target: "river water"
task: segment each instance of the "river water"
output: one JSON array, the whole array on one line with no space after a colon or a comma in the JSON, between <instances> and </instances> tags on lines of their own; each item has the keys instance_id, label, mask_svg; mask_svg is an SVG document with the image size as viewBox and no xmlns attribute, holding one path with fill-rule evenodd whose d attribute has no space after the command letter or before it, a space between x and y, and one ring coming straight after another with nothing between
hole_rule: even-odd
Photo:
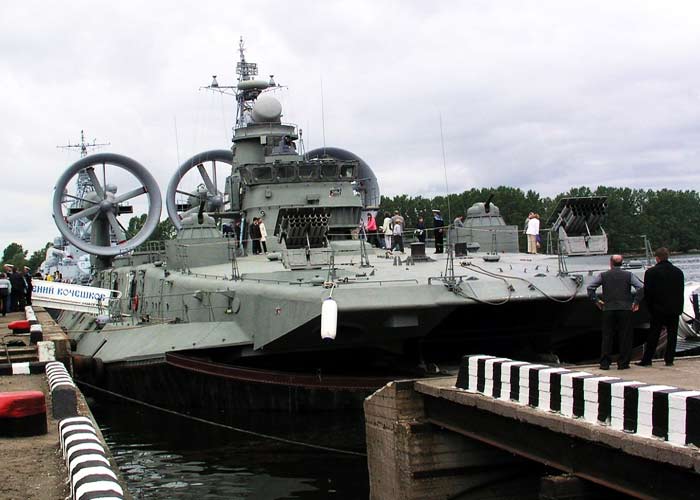
<instances>
[{"instance_id":1,"label":"river water","mask_svg":"<svg viewBox=\"0 0 700 500\"><path fill-rule=\"evenodd\" d=\"M369 491L366 458L355 453L362 453L363 437L360 418L356 415L291 416L286 414L244 415L233 425L262 434L246 434L193 421L126 402L100 397L91 401L91 407L133 496L140 499L252 499L256 500L289 499L367 499ZM686 281L700 281L700 256L682 256L672 260L685 271ZM309 446L279 441L261 435L270 435L305 443ZM334 452L313 447L315 445L337 448L351 453Z\"/></svg>"}]
</instances>

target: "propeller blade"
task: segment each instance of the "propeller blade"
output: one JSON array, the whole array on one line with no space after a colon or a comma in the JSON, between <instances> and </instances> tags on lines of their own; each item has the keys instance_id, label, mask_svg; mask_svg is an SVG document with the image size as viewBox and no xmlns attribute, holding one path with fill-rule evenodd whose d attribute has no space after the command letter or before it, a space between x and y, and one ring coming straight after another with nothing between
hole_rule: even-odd
<instances>
[{"instance_id":1,"label":"propeller blade","mask_svg":"<svg viewBox=\"0 0 700 500\"><path fill-rule=\"evenodd\" d=\"M107 217L110 224L117 238L118 243L123 243L126 239L126 232L123 227L119 222L113 212L107 212Z\"/></svg>"},{"instance_id":2,"label":"propeller blade","mask_svg":"<svg viewBox=\"0 0 700 500\"><path fill-rule=\"evenodd\" d=\"M141 186L141 187L135 189L119 196L115 197L114 202L118 204L126 201L141 195L147 192L145 187Z\"/></svg>"},{"instance_id":3,"label":"propeller blade","mask_svg":"<svg viewBox=\"0 0 700 500\"><path fill-rule=\"evenodd\" d=\"M92 204L95 202L92 202L83 198L82 198L66 193L65 192L63 196L69 198L86 203Z\"/></svg>"},{"instance_id":4,"label":"propeller blade","mask_svg":"<svg viewBox=\"0 0 700 500\"><path fill-rule=\"evenodd\" d=\"M90 207L82 210L67 217L67 222L71 223L78 219L91 216L96 213L100 210L100 205L94 205Z\"/></svg>"},{"instance_id":5,"label":"propeller blade","mask_svg":"<svg viewBox=\"0 0 700 500\"><path fill-rule=\"evenodd\" d=\"M198 164L197 168L210 194L216 194L217 192L216 187L209 176L203 164Z\"/></svg>"}]
</instances>

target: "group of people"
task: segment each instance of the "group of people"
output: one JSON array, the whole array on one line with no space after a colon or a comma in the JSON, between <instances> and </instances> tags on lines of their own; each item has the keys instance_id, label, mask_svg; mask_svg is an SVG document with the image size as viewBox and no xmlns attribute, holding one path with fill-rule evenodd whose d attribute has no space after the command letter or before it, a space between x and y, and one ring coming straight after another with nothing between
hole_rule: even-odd
<instances>
[{"instance_id":1,"label":"group of people","mask_svg":"<svg viewBox=\"0 0 700 500\"><path fill-rule=\"evenodd\" d=\"M32 289L32 275L30 270L26 265L21 273L15 266L9 264L5 264L2 273L0 273L0 312L4 317L9 312L18 311L22 310L26 305L31 305Z\"/></svg>"},{"instance_id":2,"label":"group of people","mask_svg":"<svg viewBox=\"0 0 700 500\"><path fill-rule=\"evenodd\" d=\"M378 248L382 248L388 251L404 253L405 249L404 244L405 220L398 210L395 210L393 214L385 212L381 226L378 225L377 220L371 213L367 213L367 218L363 229L369 243ZM440 210L433 209L433 228L435 243L435 253L443 253L443 244L445 224L441 216ZM425 243L428 229L423 216L419 216L414 229L413 234L418 242ZM465 218L461 216L455 222L459 219L461 224Z\"/></svg>"},{"instance_id":3,"label":"group of people","mask_svg":"<svg viewBox=\"0 0 700 500\"><path fill-rule=\"evenodd\" d=\"M262 218L258 217L254 217L251 222L248 228L248 232L252 247L251 251L255 255L268 253L267 244L267 234L266 227ZM240 219L230 223L224 223L222 226L222 233L224 237L234 240L236 248L241 234L241 221ZM247 239L242 242L244 248L246 247Z\"/></svg>"},{"instance_id":4,"label":"group of people","mask_svg":"<svg viewBox=\"0 0 700 500\"><path fill-rule=\"evenodd\" d=\"M250 238L252 242L252 251L254 255L267 254L267 246L266 242L267 238L267 233L265 225L261 217L254 217L251 224L250 223L249 232Z\"/></svg>"},{"instance_id":5,"label":"group of people","mask_svg":"<svg viewBox=\"0 0 700 500\"><path fill-rule=\"evenodd\" d=\"M662 329L666 329L667 339L664 357L666 366L672 366L674 361L679 320L684 304L684 273L669 261L669 250L663 246L655 251L656 265L646 271L643 282L629 271L622 269L623 255L613 255L610 259L610 269L596 276L587 288L589 297L602 312L602 338L600 368L606 370L610 369L613 340L617 335L620 353L617 362L617 368L622 370L630 367L633 344L632 315L638 311L641 301L645 301L650 317L650 327L644 348L643 358L635 364L642 366L650 366L657 347ZM597 296L596 290L602 286L602 298Z\"/></svg>"}]
</instances>

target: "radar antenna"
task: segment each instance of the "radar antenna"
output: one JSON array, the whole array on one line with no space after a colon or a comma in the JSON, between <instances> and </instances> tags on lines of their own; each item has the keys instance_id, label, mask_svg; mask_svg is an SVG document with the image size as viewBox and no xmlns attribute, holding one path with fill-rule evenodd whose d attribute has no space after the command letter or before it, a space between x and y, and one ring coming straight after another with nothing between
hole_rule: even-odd
<instances>
[{"instance_id":1,"label":"radar antenna","mask_svg":"<svg viewBox=\"0 0 700 500\"><path fill-rule=\"evenodd\" d=\"M269 82L259 81L254 81L254 77L258 75L257 63L251 63L246 61L245 54L245 47L243 37L239 40L239 49L240 58L236 65L237 85L220 85L217 79L217 75L213 75L211 85L199 88L210 90L235 97L237 105L234 129L246 126L255 100L263 91L269 88L279 87L274 80L274 75L270 75ZM247 85L242 82L249 82L252 83Z\"/></svg>"}]
</instances>

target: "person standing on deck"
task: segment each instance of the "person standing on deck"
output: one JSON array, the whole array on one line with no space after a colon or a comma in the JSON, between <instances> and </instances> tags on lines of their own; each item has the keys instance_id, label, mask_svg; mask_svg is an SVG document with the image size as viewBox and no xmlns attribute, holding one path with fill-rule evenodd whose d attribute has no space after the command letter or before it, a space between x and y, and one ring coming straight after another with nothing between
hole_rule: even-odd
<instances>
[{"instance_id":1,"label":"person standing on deck","mask_svg":"<svg viewBox=\"0 0 700 500\"><path fill-rule=\"evenodd\" d=\"M396 250L404 254L403 236L403 232L405 224L405 220L400 214L398 210L396 210L392 219L393 229L392 227L393 246L393 250Z\"/></svg>"},{"instance_id":2,"label":"person standing on deck","mask_svg":"<svg viewBox=\"0 0 700 500\"><path fill-rule=\"evenodd\" d=\"M377 227L376 220L371 213L367 213L367 222L365 228L367 239L370 244L375 247L379 246L377 238Z\"/></svg>"},{"instance_id":3,"label":"person standing on deck","mask_svg":"<svg viewBox=\"0 0 700 500\"><path fill-rule=\"evenodd\" d=\"M249 234L250 238L252 242L252 251L253 255L257 255L261 252L260 239L260 232L258 222L258 218L254 217L250 225Z\"/></svg>"},{"instance_id":4,"label":"person standing on deck","mask_svg":"<svg viewBox=\"0 0 700 500\"><path fill-rule=\"evenodd\" d=\"M415 230L415 235L418 241L425 244L426 236L426 229L424 219L421 215L420 217L419 215Z\"/></svg>"},{"instance_id":5,"label":"person standing on deck","mask_svg":"<svg viewBox=\"0 0 700 500\"><path fill-rule=\"evenodd\" d=\"M650 316L650 327L644 350L642 360L636 364L640 366L650 366L655 353L662 327L666 327L667 335L667 340L664 358L666 366L673 366L676 347L679 318L683 311L685 278L681 270L668 261L669 253L668 248L662 247L656 250L655 255L657 264L645 272L644 281L644 296Z\"/></svg>"},{"instance_id":6,"label":"person standing on deck","mask_svg":"<svg viewBox=\"0 0 700 500\"><path fill-rule=\"evenodd\" d=\"M528 223L526 229L526 233L527 237L528 247L527 251L531 254L537 254L537 237L539 234L540 226L540 222L538 217L533 213L529 218Z\"/></svg>"},{"instance_id":7,"label":"person standing on deck","mask_svg":"<svg viewBox=\"0 0 700 500\"><path fill-rule=\"evenodd\" d=\"M262 250L263 253L267 254L267 247L266 243L267 235L266 228L262 219L263 218L259 218L258 221L258 226L260 234L260 243Z\"/></svg>"},{"instance_id":8,"label":"person standing on deck","mask_svg":"<svg viewBox=\"0 0 700 500\"><path fill-rule=\"evenodd\" d=\"M392 248L392 223L390 215L388 212L385 212L385 217L383 221L382 227L382 231L384 235L385 244L385 248L389 253Z\"/></svg>"},{"instance_id":9,"label":"person standing on deck","mask_svg":"<svg viewBox=\"0 0 700 500\"><path fill-rule=\"evenodd\" d=\"M628 369L631 357L633 344L631 319L632 313L637 311L644 292L644 285L634 274L621 268L623 261L623 255L613 255L610 259L610 270L601 273L594 278L587 288L588 296L603 312L602 325L602 338L600 364L601 369L608 370L611 363L611 353L614 338L617 334L620 348L620 352L617 363L618 370ZM603 289L602 299L597 298L596 291L601 285ZM635 294L630 293L633 287Z\"/></svg>"},{"instance_id":10,"label":"person standing on deck","mask_svg":"<svg viewBox=\"0 0 700 500\"><path fill-rule=\"evenodd\" d=\"M444 229L444 223L439 209L433 209L433 219L435 246L435 253L443 253Z\"/></svg>"}]
</instances>

